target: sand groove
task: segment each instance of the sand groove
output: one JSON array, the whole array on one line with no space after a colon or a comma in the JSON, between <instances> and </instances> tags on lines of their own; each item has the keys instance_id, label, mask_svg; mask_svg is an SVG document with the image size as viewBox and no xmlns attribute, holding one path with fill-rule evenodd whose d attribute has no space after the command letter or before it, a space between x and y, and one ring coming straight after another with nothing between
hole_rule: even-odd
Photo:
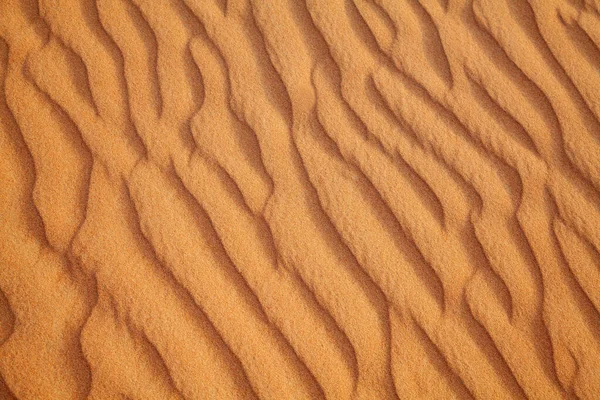
<instances>
[{"instance_id":1,"label":"sand groove","mask_svg":"<svg viewBox=\"0 0 600 400\"><path fill-rule=\"evenodd\" d=\"M600 3L587 0L5 0L0 8L0 399L28 399L360 399L467 398L596 399L600 392Z\"/></svg>"}]
</instances>

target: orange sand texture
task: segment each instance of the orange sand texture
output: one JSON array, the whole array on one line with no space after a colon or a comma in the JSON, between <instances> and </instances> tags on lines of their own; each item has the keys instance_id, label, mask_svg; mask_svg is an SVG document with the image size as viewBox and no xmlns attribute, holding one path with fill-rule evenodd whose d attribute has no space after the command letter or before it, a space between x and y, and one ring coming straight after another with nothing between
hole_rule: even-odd
<instances>
[{"instance_id":1,"label":"orange sand texture","mask_svg":"<svg viewBox=\"0 0 600 400\"><path fill-rule=\"evenodd\" d=\"M9 399L437 399L600 399L600 0L0 0L0 399Z\"/></svg>"}]
</instances>

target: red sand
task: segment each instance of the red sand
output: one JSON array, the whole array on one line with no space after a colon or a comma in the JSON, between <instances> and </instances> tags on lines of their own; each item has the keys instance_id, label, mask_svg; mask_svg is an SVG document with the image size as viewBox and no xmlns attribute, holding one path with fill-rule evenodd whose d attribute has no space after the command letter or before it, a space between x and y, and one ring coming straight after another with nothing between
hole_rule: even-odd
<instances>
[{"instance_id":1,"label":"red sand","mask_svg":"<svg viewBox=\"0 0 600 400\"><path fill-rule=\"evenodd\" d=\"M32 0L2 0L0 8L0 399L375 399L600 399L600 3L596 0Z\"/></svg>"}]
</instances>

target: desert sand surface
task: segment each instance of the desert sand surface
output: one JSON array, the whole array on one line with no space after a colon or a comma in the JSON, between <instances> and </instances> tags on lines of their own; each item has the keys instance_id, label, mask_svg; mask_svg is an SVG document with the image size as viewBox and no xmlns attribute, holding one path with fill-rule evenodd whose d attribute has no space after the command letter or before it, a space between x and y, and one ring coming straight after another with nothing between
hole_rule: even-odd
<instances>
[{"instance_id":1,"label":"desert sand surface","mask_svg":"<svg viewBox=\"0 0 600 400\"><path fill-rule=\"evenodd\" d=\"M0 400L9 399L273 399L600 399L600 0L0 0Z\"/></svg>"}]
</instances>

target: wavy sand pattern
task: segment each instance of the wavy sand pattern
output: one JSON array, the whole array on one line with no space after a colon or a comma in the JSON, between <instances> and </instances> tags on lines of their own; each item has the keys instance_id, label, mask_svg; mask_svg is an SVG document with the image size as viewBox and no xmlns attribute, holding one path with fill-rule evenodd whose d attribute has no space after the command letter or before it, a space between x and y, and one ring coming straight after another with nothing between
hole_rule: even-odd
<instances>
[{"instance_id":1,"label":"wavy sand pattern","mask_svg":"<svg viewBox=\"0 0 600 400\"><path fill-rule=\"evenodd\" d=\"M2 0L0 10L0 398L5 399L523 399L600 399L600 0Z\"/></svg>"}]
</instances>

